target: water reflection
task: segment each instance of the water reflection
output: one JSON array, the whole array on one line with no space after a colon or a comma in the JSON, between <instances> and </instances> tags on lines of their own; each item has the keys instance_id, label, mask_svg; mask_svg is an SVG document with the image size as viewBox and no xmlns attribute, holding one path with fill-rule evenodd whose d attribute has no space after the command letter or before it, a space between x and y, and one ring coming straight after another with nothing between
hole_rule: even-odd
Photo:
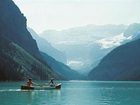
<instances>
[{"instance_id":1,"label":"water reflection","mask_svg":"<svg viewBox=\"0 0 140 105\"><path fill-rule=\"evenodd\" d=\"M97 82L62 82L63 85L61 90L40 90L26 91L22 91L16 88L20 85L16 85L15 88L16 89L13 88L9 89L9 86L7 90L6 87L0 87L0 90L5 90L0 92L0 105L140 105L140 84L138 83L109 83L103 82L105 83Z\"/></svg>"},{"instance_id":2,"label":"water reflection","mask_svg":"<svg viewBox=\"0 0 140 105\"><path fill-rule=\"evenodd\" d=\"M24 92L20 94L24 94L23 99L26 100L28 101L24 103L28 103L26 104L31 105L32 104L35 93L34 91L21 91Z\"/></svg>"}]
</instances>

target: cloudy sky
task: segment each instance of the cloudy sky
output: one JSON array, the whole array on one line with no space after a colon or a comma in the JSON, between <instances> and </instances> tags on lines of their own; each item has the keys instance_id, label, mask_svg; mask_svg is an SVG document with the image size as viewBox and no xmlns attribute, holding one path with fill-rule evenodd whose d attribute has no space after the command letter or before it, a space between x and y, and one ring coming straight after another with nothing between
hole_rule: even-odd
<instances>
[{"instance_id":1,"label":"cloudy sky","mask_svg":"<svg viewBox=\"0 0 140 105\"><path fill-rule=\"evenodd\" d=\"M58 30L65 29L73 27L81 26L89 24L98 24L96 25L105 24L128 24L136 22L140 22L140 11L139 13L140 7L140 0L13 0L18 6L28 19L28 26L29 26L39 33L45 30L52 29Z\"/></svg>"}]
</instances>

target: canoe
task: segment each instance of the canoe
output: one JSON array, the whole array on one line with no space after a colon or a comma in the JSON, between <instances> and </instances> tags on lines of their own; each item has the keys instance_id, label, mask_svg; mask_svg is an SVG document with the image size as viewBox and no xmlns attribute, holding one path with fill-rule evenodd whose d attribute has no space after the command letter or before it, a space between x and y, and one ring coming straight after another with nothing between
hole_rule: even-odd
<instances>
[{"instance_id":1,"label":"canoe","mask_svg":"<svg viewBox=\"0 0 140 105\"><path fill-rule=\"evenodd\" d=\"M58 84L54 86L48 86L44 85L40 86L42 85L38 86L35 86L31 87L24 85L21 86L21 89L24 90L46 90L57 89L61 89L61 84Z\"/></svg>"}]
</instances>

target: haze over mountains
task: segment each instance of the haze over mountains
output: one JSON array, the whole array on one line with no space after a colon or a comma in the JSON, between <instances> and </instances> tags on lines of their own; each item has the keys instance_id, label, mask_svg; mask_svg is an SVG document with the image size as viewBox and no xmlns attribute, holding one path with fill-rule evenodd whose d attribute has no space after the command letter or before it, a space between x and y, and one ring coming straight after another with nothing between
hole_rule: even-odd
<instances>
[{"instance_id":1,"label":"haze over mountains","mask_svg":"<svg viewBox=\"0 0 140 105\"><path fill-rule=\"evenodd\" d=\"M39 48L41 52L40 52L43 57L44 60L48 63L50 67L62 77L65 79L71 80L80 79L84 79L84 77L77 72L73 70L69 67L64 64L65 62L66 64L66 61L65 54L59 51L53 47L44 39L38 36L38 35L33 29L29 28L28 29L29 31L33 37L37 42Z\"/></svg>"},{"instance_id":2,"label":"haze over mountains","mask_svg":"<svg viewBox=\"0 0 140 105\"><path fill-rule=\"evenodd\" d=\"M0 3L0 56L0 81L19 80L24 80L30 77L37 80L41 80L48 79L53 77L57 79L70 80L75 79L87 79L84 77L94 80L140 80L140 66L140 62L139 57L140 51L139 47L140 41L140 24L136 23L128 25L90 25L63 30L59 31L53 30L48 30L38 35L33 29L29 28L27 30L27 19L15 4L12 0L1 0Z\"/></svg>"},{"instance_id":3,"label":"haze over mountains","mask_svg":"<svg viewBox=\"0 0 140 105\"><path fill-rule=\"evenodd\" d=\"M132 24L128 25L130 26L120 25L112 25L98 26L98 28L91 28L91 24L89 29L85 29L85 27L76 28L66 30L58 31L47 31L50 33L44 32L47 34L45 35L50 35L48 39L52 45L61 51L65 52L67 56L67 65L86 75L88 74L88 79L99 80L140 80L140 76L139 65L140 65L139 56L140 28L140 24L139 23L136 23ZM58 40L53 40L56 38ZM46 34L41 34L44 35Z\"/></svg>"},{"instance_id":4,"label":"haze over mountains","mask_svg":"<svg viewBox=\"0 0 140 105\"><path fill-rule=\"evenodd\" d=\"M54 58L58 61L64 63L68 62L67 61L65 54L66 53L61 52L55 48L49 43L44 39L40 37L39 36L33 29L29 28L28 29L28 30L31 34L34 39L36 40L40 51L47 53L49 55Z\"/></svg>"},{"instance_id":5,"label":"haze over mountains","mask_svg":"<svg viewBox=\"0 0 140 105\"><path fill-rule=\"evenodd\" d=\"M124 40L125 41L128 40L132 37L128 36L124 36L123 34L127 28L127 26L125 25L86 25L88 26L78 27L60 31L51 30L45 31L39 35L45 39L54 46L54 47L63 52L65 52L67 60L67 65L68 65L72 68L77 70L78 71L84 73L88 73L93 67L97 67L96 66L103 57L114 48L122 44Z\"/></svg>"}]
</instances>

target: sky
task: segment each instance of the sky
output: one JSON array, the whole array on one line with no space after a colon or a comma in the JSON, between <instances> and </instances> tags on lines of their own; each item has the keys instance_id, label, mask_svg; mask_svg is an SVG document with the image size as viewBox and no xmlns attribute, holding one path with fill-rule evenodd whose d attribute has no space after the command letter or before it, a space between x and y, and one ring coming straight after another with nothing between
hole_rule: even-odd
<instances>
[{"instance_id":1,"label":"sky","mask_svg":"<svg viewBox=\"0 0 140 105\"><path fill-rule=\"evenodd\" d=\"M38 33L40 33L45 30L61 30L74 27L83 26L89 24L103 25L106 24L128 24L126 25L133 23L140 22L140 11L139 13L140 7L140 0L13 0L18 6L22 12L26 17L28 26L32 28Z\"/></svg>"}]
</instances>

